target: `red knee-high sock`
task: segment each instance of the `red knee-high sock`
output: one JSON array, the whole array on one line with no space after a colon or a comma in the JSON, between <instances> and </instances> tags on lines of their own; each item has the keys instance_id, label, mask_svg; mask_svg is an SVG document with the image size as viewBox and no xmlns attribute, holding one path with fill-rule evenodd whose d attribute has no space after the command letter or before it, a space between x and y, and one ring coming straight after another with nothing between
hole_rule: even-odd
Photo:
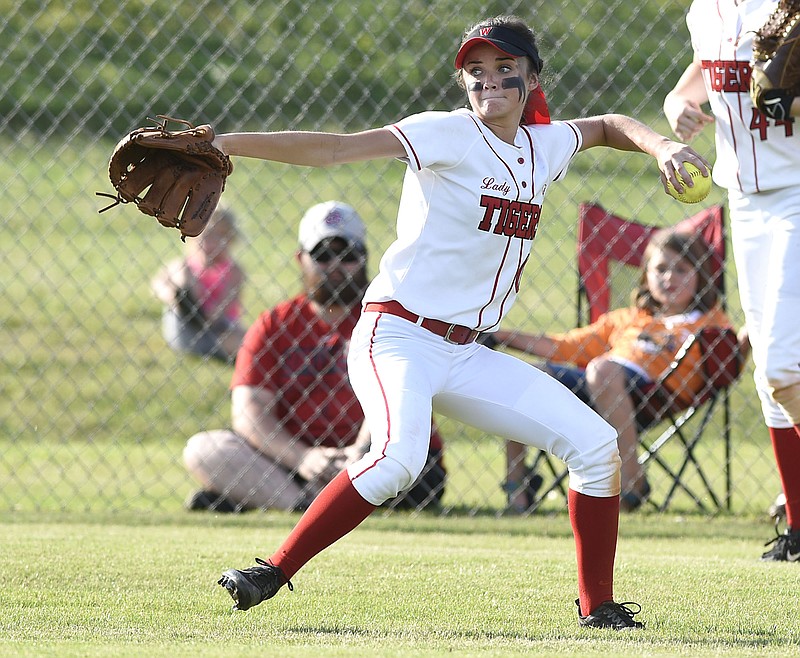
<instances>
[{"instance_id":1,"label":"red knee-high sock","mask_svg":"<svg viewBox=\"0 0 800 658\"><path fill-rule=\"evenodd\" d=\"M602 603L613 599L613 578L619 519L619 496L605 498L588 496L570 489L568 495L569 514L575 539L578 570L578 583L581 614L585 616L591 613Z\"/></svg>"},{"instance_id":2,"label":"red knee-high sock","mask_svg":"<svg viewBox=\"0 0 800 658\"><path fill-rule=\"evenodd\" d=\"M273 564L281 568L287 578L291 578L300 568L316 555L355 528L374 511L377 507L367 502L354 488L346 471L341 471L322 491L308 508L284 542L270 559Z\"/></svg>"},{"instance_id":3,"label":"red knee-high sock","mask_svg":"<svg viewBox=\"0 0 800 658\"><path fill-rule=\"evenodd\" d=\"M778 471L786 500L786 521L788 526L794 530L800 530L800 426L795 426L791 428L769 428L770 434Z\"/></svg>"}]
</instances>

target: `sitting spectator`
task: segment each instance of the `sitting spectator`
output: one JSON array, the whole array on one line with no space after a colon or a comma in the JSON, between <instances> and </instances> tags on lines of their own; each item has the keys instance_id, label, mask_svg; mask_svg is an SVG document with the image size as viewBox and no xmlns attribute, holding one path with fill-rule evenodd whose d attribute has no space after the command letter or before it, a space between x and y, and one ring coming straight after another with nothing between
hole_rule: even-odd
<instances>
[{"instance_id":1,"label":"sitting spectator","mask_svg":"<svg viewBox=\"0 0 800 658\"><path fill-rule=\"evenodd\" d=\"M208 356L232 363L244 335L245 328L240 324L241 308L241 292L244 280L243 272L230 253L230 247L238 236L234 215L230 209L218 207L212 215L206 228L200 236L186 239L186 256L170 261L152 280L151 285L154 294L165 306L162 318L162 332L168 344L176 351Z\"/></svg>"},{"instance_id":2,"label":"sitting spectator","mask_svg":"<svg viewBox=\"0 0 800 658\"><path fill-rule=\"evenodd\" d=\"M232 384L232 429L202 432L190 438L183 454L186 467L203 487L187 501L187 508L234 512L253 509L303 510L316 495L346 465L359 459L369 448L369 435L360 406L351 388L346 371L346 356L350 335L360 314L362 296L368 283L364 224L352 206L333 201L312 206L303 216L299 230L300 249L296 255L305 292L263 313L249 329L237 357ZM419 507L439 503L445 487L441 440L435 428L431 437L428 463L415 485L391 503L395 505Z\"/></svg>"},{"instance_id":3,"label":"sitting spectator","mask_svg":"<svg viewBox=\"0 0 800 658\"><path fill-rule=\"evenodd\" d=\"M645 392L669 366L687 337L704 327L730 327L730 322L717 303L718 290L714 282L709 248L701 238L666 230L655 234L646 248L639 285L633 292L631 307L609 311L592 324L561 334L532 335L500 330L493 336L497 343L546 359L543 369L570 388L616 428L621 459L621 510L631 511L640 507L650 494L650 486L637 459L638 433L637 406L645 397ZM542 482L538 475L527 473L524 461L525 447L510 442L507 446L507 489L510 507L519 511L530 507L531 489L526 480L532 482L534 488ZM702 377L695 367L701 356L694 345L694 358L686 359L665 385L664 398L689 402L702 386ZM565 361L577 367L556 365Z\"/></svg>"}]
</instances>

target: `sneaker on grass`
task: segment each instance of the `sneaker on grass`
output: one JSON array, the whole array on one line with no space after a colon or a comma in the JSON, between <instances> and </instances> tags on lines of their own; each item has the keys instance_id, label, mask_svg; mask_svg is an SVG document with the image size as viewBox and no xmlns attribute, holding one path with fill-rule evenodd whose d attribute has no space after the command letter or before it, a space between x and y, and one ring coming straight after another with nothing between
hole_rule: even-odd
<instances>
[{"instance_id":1,"label":"sneaker on grass","mask_svg":"<svg viewBox=\"0 0 800 658\"><path fill-rule=\"evenodd\" d=\"M765 543L765 546L773 545L771 549L762 554L761 561L777 561L796 562L800 561L800 531L794 531L789 527L783 534L779 534L771 540Z\"/></svg>"},{"instance_id":2,"label":"sneaker on grass","mask_svg":"<svg viewBox=\"0 0 800 658\"><path fill-rule=\"evenodd\" d=\"M244 510L230 499L220 494L207 490L198 490L191 494L185 503L185 508L190 511L212 511L222 513L237 513Z\"/></svg>"},{"instance_id":3,"label":"sneaker on grass","mask_svg":"<svg viewBox=\"0 0 800 658\"><path fill-rule=\"evenodd\" d=\"M259 558L255 558L257 565L243 570L230 569L224 572L217 583L226 589L234 601L233 609L246 610L274 596L285 583L292 592L293 586L280 568Z\"/></svg>"},{"instance_id":4,"label":"sneaker on grass","mask_svg":"<svg viewBox=\"0 0 800 658\"><path fill-rule=\"evenodd\" d=\"M579 622L581 627L604 628L616 630L628 630L641 629L645 627L644 623L634 620L633 617L641 612L641 606L637 603L631 602L617 603L613 601L604 602L591 613L585 616L581 615L580 600L575 601L578 608Z\"/></svg>"}]
</instances>

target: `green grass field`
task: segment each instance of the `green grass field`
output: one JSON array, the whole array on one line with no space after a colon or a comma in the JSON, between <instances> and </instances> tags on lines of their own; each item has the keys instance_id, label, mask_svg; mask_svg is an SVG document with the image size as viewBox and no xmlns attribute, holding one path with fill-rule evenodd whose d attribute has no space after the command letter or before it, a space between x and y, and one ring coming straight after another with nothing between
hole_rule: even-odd
<instances>
[{"instance_id":1,"label":"green grass field","mask_svg":"<svg viewBox=\"0 0 800 658\"><path fill-rule=\"evenodd\" d=\"M260 512L238 518L176 515L153 518L117 516L0 516L2 587L0 591L0 656L210 656L371 656L392 657L467 656L788 656L800 654L796 564L761 564L757 559L764 534L759 524L745 518L708 520L672 517L622 518L615 589L619 599L641 602L647 629L632 634L579 629L575 615L575 564L571 533L565 516L519 519L410 517L403 514L368 519L362 526L312 561L293 578L295 592L284 591L251 611L231 613L229 596L214 582L224 568L249 566L254 556L267 556L289 531L295 516Z\"/></svg>"}]
</instances>

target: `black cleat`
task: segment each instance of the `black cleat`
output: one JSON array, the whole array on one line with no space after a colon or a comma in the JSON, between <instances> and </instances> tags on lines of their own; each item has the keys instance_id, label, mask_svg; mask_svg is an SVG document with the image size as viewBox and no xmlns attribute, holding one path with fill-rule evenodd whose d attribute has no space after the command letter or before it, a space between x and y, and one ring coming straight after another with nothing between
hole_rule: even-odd
<instances>
[{"instance_id":1,"label":"black cleat","mask_svg":"<svg viewBox=\"0 0 800 658\"><path fill-rule=\"evenodd\" d=\"M761 561L777 561L796 562L800 561L800 531L794 531L790 528L783 534L779 534L771 540L765 543L765 546L774 545L771 549L761 555Z\"/></svg>"},{"instance_id":2,"label":"black cleat","mask_svg":"<svg viewBox=\"0 0 800 658\"><path fill-rule=\"evenodd\" d=\"M634 620L633 617L641 612L641 606L637 603L632 602L618 603L611 601L604 602L590 614L585 616L581 616L580 603L578 599L575 602L578 607L579 623L581 627L606 628L617 630L626 630L643 629L646 624ZM635 609L629 607L635 605Z\"/></svg>"},{"instance_id":3,"label":"black cleat","mask_svg":"<svg viewBox=\"0 0 800 658\"><path fill-rule=\"evenodd\" d=\"M502 489L506 492L509 502L507 510L517 514L527 514L532 510L537 500L537 494L543 483L543 477L537 473L531 468L527 468L521 483L511 481L507 481L502 484ZM525 502L515 505L511 503L511 499L515 498L519 493L523 493Z\"/></svg>"},{"instance_id":4,"label":"black cleat","mask_svg":"<svg viewBox=\"0 0 800 658\"><path fill-rule=\"evenodd\" d=\"M230 569L224 572L217 583L226 589L234 601L233 609L245 611L274 596L285 583L292 592L293 587L280 568L269 563L259 558L255 558L257 565L243 570Z\"/></svg>"}]
</instances>

